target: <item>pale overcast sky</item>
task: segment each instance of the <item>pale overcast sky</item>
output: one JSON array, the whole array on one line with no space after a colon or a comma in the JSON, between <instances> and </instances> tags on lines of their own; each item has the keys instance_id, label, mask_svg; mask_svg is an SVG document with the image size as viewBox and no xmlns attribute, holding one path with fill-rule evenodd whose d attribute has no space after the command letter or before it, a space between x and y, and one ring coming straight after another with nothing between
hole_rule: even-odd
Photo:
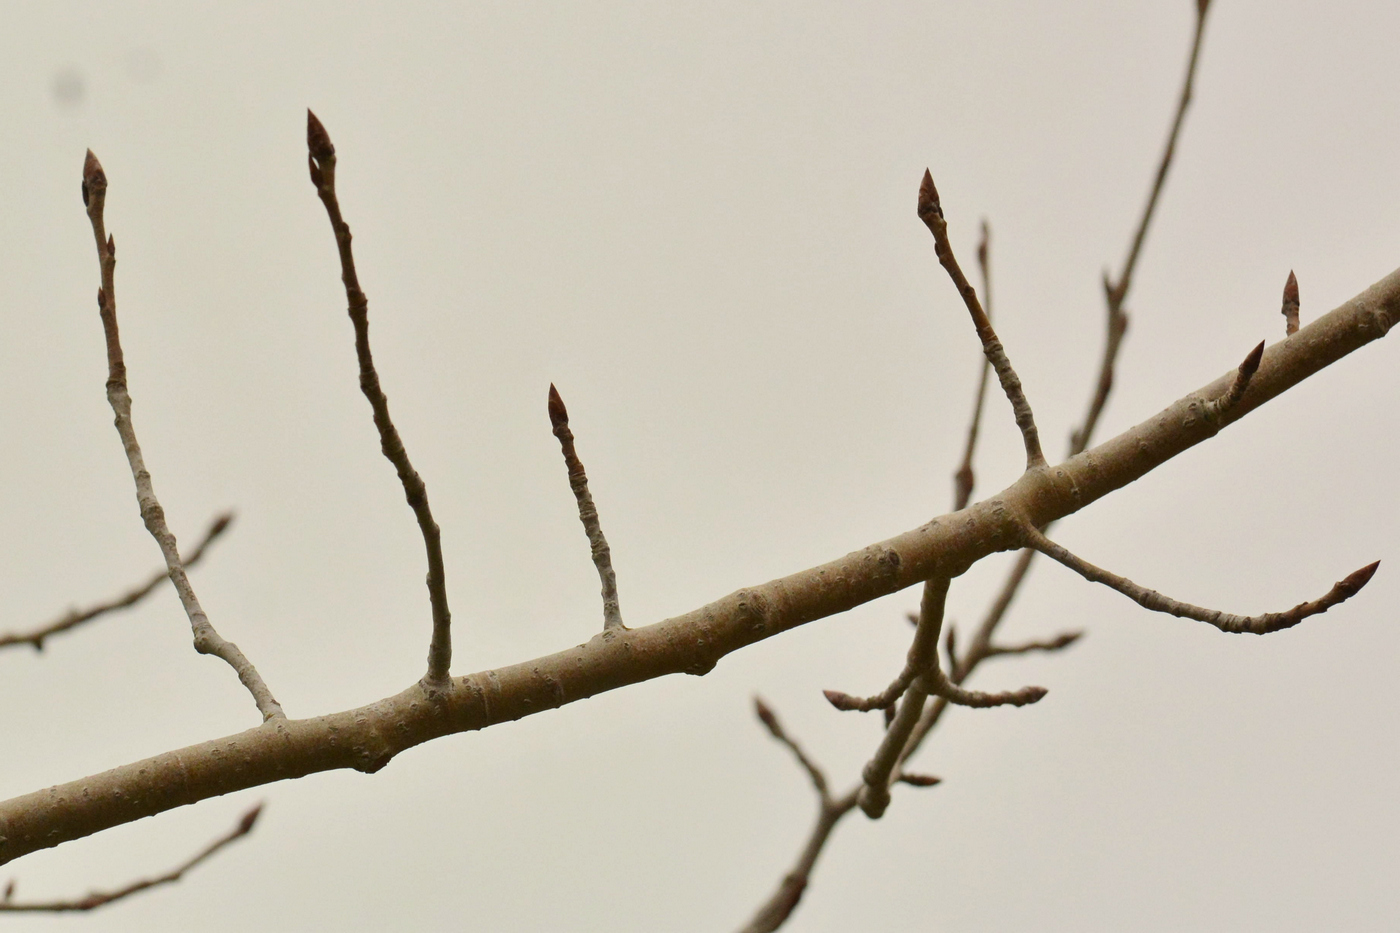
<instances>
[{"instance_id":1,"label":"pale overcast sky","mask_svg":"<svg viewBox=\"0 0 1400 933\"><path fill-rule=\"evenodd\" d=\"M121 591L157 567L105 400L96 261L78 187L85 148L103 161L136 425L172 526L187 544L218 510L237 509L237 524L192 577L212 620L253 659L294 718L348 708L400 690L421 675L429 630L420 538L360 397L330 230L305 171L304 108L316 109L340 151L340 198L352 227L385 390L443 529L460 673L524 660L587 640L600 624L597 582L544 407L551 380L563 391L612 548L625 620L640 626L904 531L947 509L980 359L975 335L914 211L919 175L933 169L957 247L970 267L980 219L992 222L996 315L1053 456L1083 412L1102 345L1101 270L1120 264L1166 131L1189 47L1193 2L813 3L719 1L705 4L14 3L0 39L0 410L5 632ZM1007 640L1088 629L1069 653L987 664L975 687L1048 686L1036 707L950 714L918 759L942 787L900 791L879 823L854 814L837 829L791 931L1390 930L1400 928L1395 669L1400 661L1397 336L1349 358L1056 530L1082 556L1184 600L1244 613L1289 607L1376 558L1381 571L1356 601L1274 637L1238 638L1145 610L1039 562L1005 626ZM878 743L877 720L831 710L820 690L878 691L903 665L913 590L735 653L704 678L673 677L405 753L379 774L330 773L206 802L5 865L21 897L75 895L171 867L266 799L255 834L183 880L82 920L6 916L9 929L727 931L738 927L790 867L815 811L807 779L753 719L751 696L761 692L844 790ZM1400 265L1400 4L1216 0L1195 99L1130 303L1132 324L1100 440L1138 422L1284 335L1278 300L1289 269L1297 270L1306 322ZM256 725L254 707L224 664L195 654L177 600L168 593L33 651L0 652L0 796L7 797ZM1020 442L1003 398L991 396L977 466L982 495L1018 475ZM949 615L970 626L1000 582L1004 559L954 581Z\"/></svg>"}]
</instances>

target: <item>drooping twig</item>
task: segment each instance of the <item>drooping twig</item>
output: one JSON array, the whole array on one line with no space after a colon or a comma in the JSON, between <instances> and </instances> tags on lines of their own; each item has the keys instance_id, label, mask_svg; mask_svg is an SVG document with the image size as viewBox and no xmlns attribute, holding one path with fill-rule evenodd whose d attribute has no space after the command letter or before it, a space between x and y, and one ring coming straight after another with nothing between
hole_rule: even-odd
<instances>
[{"instance_id":1,"label":"drooping twig","mask_svg":"<svg viewBox=\"0 0 1400 933\"><path fill-rule=\"evenodd\" d=\"M0 912L85 912L113 903L150 888L179 881L183 875L234 841L248 834L253 828L263 806L261 802L246 813L231 831L217 839L197 854L165 874L152 878L138 880L111 892L92 892L78 899L37 902L14 902L13 897L15 886L13 879L7 886L4 897L0 902Z\"/></svg>"},{"instance_id":2,"label":"drooping twig","mask_svg":"<svg viewBox=\"0 0 1400 933\"><path fill-rule=\"evenodd\" d=\"M167 524L144 461L131 418L132 401L128 389L122 348L120 344L114 288L115 250L114 239L105 232L104 209L108 182L102 167L90 149L84 163L82 193L95 237L100 265L102 283L98 291L99 311L104 330L109 369L106 391L134 480L140 512L145 526L161 549L169 575L192 626L195 648L199 653L217 656L229 664L252 695L264 719L285 718L284 713L257 671L234 643L225 640L217 632L200 605L179 554L176 539Z\"/></svg>"},{"instance_id":3,"label":"drooping twig","mask_svg":"<svg viewBox=\"0 0 1400 933\"><path fill-rule=\"evenodd\" d=\"M1283 293L1281 314L1286 318L1286 336L1290 336L1298 331L1300 324L1300 302L1298 285L1295 273L1291 269Z\"/></svg>"},{"instance_id":4,"label":"drooping twig","mask_svg":"<svg viewBox=\"0 0 1400 933\"><path fill-rule=\"evenodd\" d=\"M1033 527L1027 526L1022 530L1029 545L1091 581L1103 584L1123 594L1147 609L1207 623L1227 633L1267 634L1292 627L1307 618L1324 612L1357 594L1370 580L1379 566L1379 560L1356 571L1337 583L1322 598L1299 604L1284 612L1262 614L1254 616L1241 616L1203 608L1170 598L1089 563L1047 538Z\"/></svg>"},{"instance_id":5,"label":"drooping twig","mask_svg":"<svg viewBox=\"0 0 1400 933\"><path fill-rule=\"evenodd\" d=\"M990 369L990 360L984 355L979 370L978 387L975 397L974 408L968 431L962 462L955 474L955 493L954 512L965 508L970 500L975 484L975 476L972 464L978 437ZM992 318L993 308L989 262L989 225L983 220L981 230L981 238L977 252L979 267L981 272L983 304L988 321Z\"/></svg>"},{"instance_id":6,"label":"drooping twig","mask_svg":"<svg viewBox=\"0 0 1400 933\"><path fill-rule=\"evenodd\" d=\"M955 285L971 316L986 358L994 370L1011 405L1025 445L1028 470L1046 465L1032 411L1020 381L973 288L964 275L952 250L939 197L930 173L927 168L919 189L918 214L934 236L937 257Z\"/></svg>"},{"instance_id":7,"label":"drooping twig","mask_svg":"<svg viewBox=\"0 0 1400 933\"><path fill-rule=\"evenodd\" d=\"M448 680L452 654L451 633L451 616L447 600L440 530L431 513L425 483L412 466L401 438L389 414L387 398L382 390L370 347L367 297L359 285L352 248L352 233L342 216L335 185L336 154L334 146L319 119L308 109L307 118L308 163L311 179L326 210L335 235L350 317L354 329L361 388L371 406L383 453L395 468L424 540L428 566L427 580L432 616L432 631L425 682L435 688L443 686Z\"/></svg>"},{"instance_id":8,"label":"drooping twig","mask_svg":"<svg viewBox=\"0 0 1400 933\"><path fill-rule=\"evenodd\" d=\"M0 648L26 644L31 645L37 650L42 650L47 639L111 612L132 606L143 599L157 588L160 583L169 579L168 572L158 570L143 584L130 590L118 597L83 609L74 609L49 624L29 632L0 634ZM227 529L233 518L232 512L217 516L193 550L181 560L187 569L195 565L203 555L208 545Z\"/></svg>"},{"instance_id":9,"label":"drooping twig","mask_svg":"<svg viewBox=\"0 0 1400 933\"><path fill-rule=\"evenodd\" d=\"M611 564L610 549L602 530L597 510L590 493L586 473L575 449L574 437L570 429L567 410L555 387L551 382L548 399L548 411L554 435L559 440L571 487L577 502L580 517L590 545L591 555L601 581L605 630L625 628L621 617L615 572Z\"/></svg>"}]
</instances>

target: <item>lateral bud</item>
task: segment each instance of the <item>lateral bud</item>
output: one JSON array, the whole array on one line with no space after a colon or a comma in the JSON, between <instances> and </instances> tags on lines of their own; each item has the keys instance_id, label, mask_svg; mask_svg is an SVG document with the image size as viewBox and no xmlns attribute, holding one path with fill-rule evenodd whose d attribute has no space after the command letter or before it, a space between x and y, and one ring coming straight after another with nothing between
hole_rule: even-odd
<instances>
[{"instance_id":1,"label":"lateral bud","mask_svg":"<svg viewBox=\"0 0 1400 933\"><path fill-rule=\"evenodd\" d=\"M1300 304L1298 284L1294 273L1291 269L1283 293L1281 314L1286 318L1286 335L1292 335L1298 331L1300 323Z\"/></svg>"}]
</instances>

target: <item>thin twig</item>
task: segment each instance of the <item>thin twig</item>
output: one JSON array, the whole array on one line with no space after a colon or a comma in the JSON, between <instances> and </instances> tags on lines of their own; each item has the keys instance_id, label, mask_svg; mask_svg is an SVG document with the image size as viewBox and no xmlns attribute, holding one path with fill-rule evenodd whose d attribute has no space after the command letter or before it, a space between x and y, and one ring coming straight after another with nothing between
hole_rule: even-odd
<instances>
[{"instance_id":1,"label":"thin twig","mask_svg":"<svg viewBox=\"0 0 1400 933\"><path fill-rule=\"evenodd\" d=\"M169 579L167 571L156 571L145 583L130 590L120 596L84 609L73 609L58 619L40 628L29 632L0 635L0 648L26 644L31 645L37 650L42 650L48 638L114 611L133 606L155 590L160 583ZM181 560L187 569L195 565L203 555L207 546L226 530L233 518L232 512L217 516L193 550Z\"/></svg>"},{"instance_id":2,"label":"thin twig","mask_svg":"<svg viewBox=\"0 0 1400 933\"><path fill-rule=\"evenodd\" d=\"M451 616L447 600L440 530L431 513L425 483L412 466L401 438L389 414L387 398L382 390L370 348L367 295L360 288L353 255L351 230L342 217L335 186L336 150L319 119L308 109L307 118L308 163L311 179L326 210L335 235L350 318L353 324L362 391L371 405L374 423L380 436L382 452L395 468L424 539L428 566L427 582L432 614L432 631L425 684L439 688L448 682L452 654L451 633Z\"/></svg>"},{"instance_id":3,"label":"thin twig","mask_svg":"<svg viewBox=\"0 0 1400 933\"><path fill-rule=\"evenodd\" d=\"M150 888L179 881L183 875L234 841L248 834L253 828L263 806L260 802L246 813L232 830L214 841L204 849L174 869L160 876L136 881L111 892L92 892L76 900L40 902L16 902L12 900L15 884L12 879L7 886L4 897L0 902L0 911L13 912L85 912L104 906Z\"/></svg>"},{"instance_id":4,"label":"thin twig","mask_svg":"<svg viewBox=\"0 0 1400 933\"><path fill-rule=\"evenodd\" d=\"M955 705L977 708L990 708L1008 705L1019 707L1037 702L1048 693L1045 687L1029 686L1015 690L993 693L965 689L950 681L940 669L924 673L920 679L923 688L929 695L942 697Z\"/></svg>"},{"instance_id":5,"label":"thin twig","mask_svg":"<svg viewBox=\"0 0 1400 933\"><path fill-rule=\"evenodd\" d=\"M823 803L829 802L828 783L824 773L820 767L813 762L798 743L786 733L773 710L757 695L754 699L756 715L774 738L787 747L791 751L808 774L817 792Z\"/></svg>"},{"instance_id":6,"label":"thin twig","mask_svg":"<svg viewBox=\"0 0 1400 933\"><path fill-rule=\"evenodd\" d=\"M856 791L852 791L840 798L822 803L816 822L794 866L783 878L774 894L758 910L750 921L741 929L740 933L771 933L781 927L797 906L808 884L817 859L837 823L856 806Z\"/></svg>"},{"instance_id":7,"label":"thin twig","mask_svg":"<svg viewBox=\"0 0 1400 933\"><path fill-rule=\"evenodd\" d=\"M1322 613L1357 594L1371 580L1379 565L1379 560L1356 571L1337 583L1320 599L1301 603L1284 612L1243 616L1202 608L1170 598L1089 563L1047 538L1032 526L1027 525L1022 530L1029 545L1091 581L1103 584L1123 594L1147 609L1207 623L1227 633L1266 634L1293 627L1308 617Z\"/></svg>"},{"instance_id":8,"label":"thin twig","mask_svg":"<svg viewBox=\"0 0 1400 933\"><path fill-rule=\"evenodd\" d=\"M604 630L625 629L621 616L615 572L612 566L609 546L601 528L599 516L589 490L587 476L575 449L574 437L570 429L567 410L555 387L551 382L548 399L548 411L554 435L559 440L571 487L577 502L580 518L590 545L591 555L601 581L604 619Z\"/></svg>"},{"instance_id":9,"label":"thin twig","mask_svg":"<svg viewBox=\"0 0 1400 933\"><path fill-rule=\"evenodd\" d=\"M119 337L114 285L115 251L114 239L105 232L104 213L107 178L96 156L89 149L84 163L82 193L95 237L100 264L102 284L98 291L98 303L105 336L109 370L106 386L108 397L134 480L141 516L146 527L161 549L169 574L192 626L195 648L199 653L216 655L229 664L252 695L264 720L285 718L284 713L257 671L234 643L224 640L217 632L200 605L179 554L176 539L167 524L144 461L131 418L132 401L128 390L125 365Z\"/></svg>"},{"instance_id":10,"label":"thin twig","mask_svg":"<svg viewBox=\"0 0 1400 933\"><path fill-rule=\"evenodd\" d=\"M968 431L962 463L954 474L955 484L955 494L954 511L960 511L969 503L975 484L975 476L972 463L977 442L988 381L990 361L984 354L979 372L978 383L973 412ZM989 226L984 218L981 228L981 238L977 252L983 287L982 292L985 312L989 322L993 315L993 308L989 261Z\"/></svg>"},{"instance_id":11,"label":"thin twig","mask_svg":"<svg viewBox=\"0 0 1400 933\"><path fill-rule=\"evenodd\" d=\"M1052 652L1064 649L1071 645L1082 637L1084 633L1080 631L1067 632L1048 640L1035 640L1010 646L992 645L986 650L984 657L988 658L1000 656L1022 654L1034 652Z\"/></svg>"},{"instance_id":12,"label":"thin twig","mask_svg":"<svg viewBox=\"0 0 1400 933\"><path fill-rule=\"evenodd\" d=\"M1028 470L1046 465L1032 411L1020 381L977 296L976 291L966 279L952 250L939 197L930 173L927 168L919 189L918 214L934 236L937 257L956 287L971 316L986 358L994 370L1011 405L1025 445Z\"/></svg>"},{"instance_id":13,"label":"thin twig","mask_svg":"<svg viewBox=\"0 0 1400 933\"><path fill-rule=\"evenodd\" d=\"M1286 318L1286 336L1290 336L1298 331L1300 324L1300 302L1298 284L1295 274L1291 269L1283 293L1281 313Z\"/></svg>"}]
</instances>

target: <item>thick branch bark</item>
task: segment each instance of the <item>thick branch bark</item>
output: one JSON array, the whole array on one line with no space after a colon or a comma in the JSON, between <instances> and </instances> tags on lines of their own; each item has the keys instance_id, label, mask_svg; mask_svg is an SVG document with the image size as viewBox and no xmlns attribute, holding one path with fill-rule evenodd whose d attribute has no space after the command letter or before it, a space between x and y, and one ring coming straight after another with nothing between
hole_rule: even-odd
<instances>
[{"instance_id":1,"label":"thick branch bark","mask_svg":"<svg viewBox=\"0 0 1400 933\"><path fill-rule=\"evenodd\" d=\"M354 710L303 720L274 720L244 732L175 751L0 803L0 865L29 853L203 799L277 781L343 767L373 773L405 749L439 737L511 721L626 685L674 673L705 674L726 654L808 622L844 611L938 575L957 576L988 553L1020 547L1019 521L1039 526L1070 514L1137 479L1345 355L1384 335L1400 317L1400 269L1267 351L1238 405L1208 421L1202 405L1225 394L1237 375L1234 369L1134 428L1059 465L1033 470L992 498L826 564L732 594L686 614L635 630L609 630L576 647L520 664L458 678L433 697L418 683L397 695Z\"/></svg>"}]
</instances>

